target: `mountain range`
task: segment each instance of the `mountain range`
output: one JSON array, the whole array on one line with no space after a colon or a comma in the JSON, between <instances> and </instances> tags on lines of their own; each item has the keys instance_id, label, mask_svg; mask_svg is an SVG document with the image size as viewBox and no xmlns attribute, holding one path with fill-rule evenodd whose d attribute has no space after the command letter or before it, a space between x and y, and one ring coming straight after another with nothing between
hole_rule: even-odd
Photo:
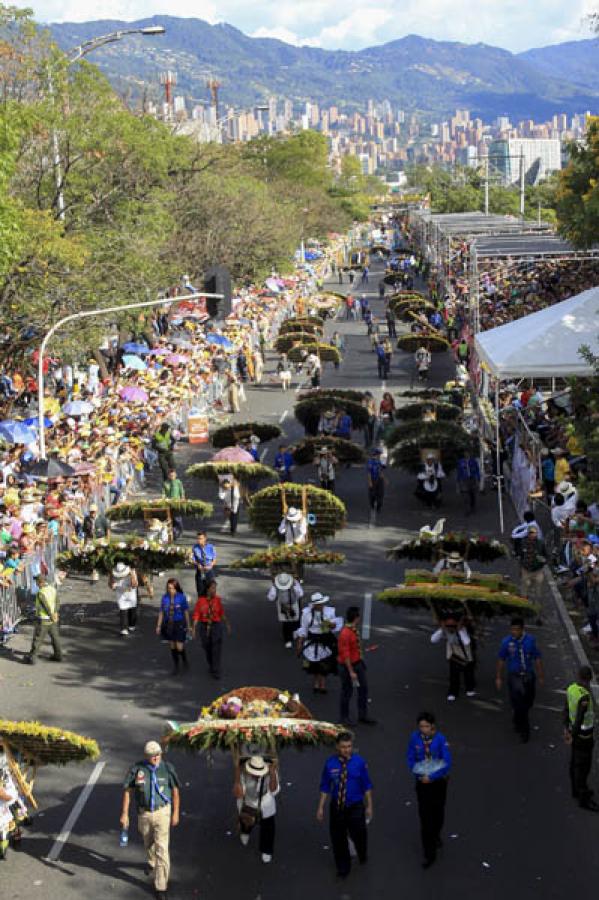
<instances>
[{"instance_id":1,"label":"mountain range","mask_svg":"<svg viewBox=\"0 0 599 900\"><path fill-rule=\"evenodd\" d=\"M460 106L487 121L499 115L509 115L513 121L528 119L543 121L558 113L599 112L599 38L565 43L514 54L491 45L437 41L413 35L358 51L329 50L291 45L275 39L250 37L228 24L211 25L203 20L158 16L133 22L113 20L48 25L57 45L68 50L91 38L117 30L162 24L167 33L155 38L132 36L94 51L90 58L103 70L121 93L161 97L160 72L167 70L176 71L178 81L175 92L196 100L208 100L207 77L219 80L221 102L241 108L264 101L271 95L288 98L299 104L309 100L345 108L363 108L370 97L378 102L386 98L397 108L445 117Z\"/></svg>"}]
</instances>

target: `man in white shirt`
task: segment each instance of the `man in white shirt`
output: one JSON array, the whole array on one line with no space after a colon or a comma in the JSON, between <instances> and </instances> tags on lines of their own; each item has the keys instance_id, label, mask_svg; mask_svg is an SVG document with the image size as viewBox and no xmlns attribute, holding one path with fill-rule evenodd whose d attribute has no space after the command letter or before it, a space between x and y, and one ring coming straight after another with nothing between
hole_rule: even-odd
<instances>
[{"instance_id":1,"label":"man in white shirt","mask_svg":"<svg viewBox=\"0 0 599 900\"><path fill-rule=\"evenodd\" d=\"M446 644L446 656L449 666L449 684L447 698L448 702L454 702L459 694L460 682L463 673L466 697L475 697L475 662L474 651L471 636L463 620L459 620L455 617L450 615L440 622L440 626L431 637L431 643L439 643L444 637Z\"/></svg>"},{"instance_id":2,"label":"man in white shirt","mask_svg":"<svg viewBox=\"0 0 599 900\"><path fill-rule=\"evenodd\" d=\"M541 529L536 520L532 511L528 510L523 513L523 519L522 523L516 526L511 533L511 538L514 540L519 540L524 538L527 536L529 528L533 527L537 529L538 536L540 540L543 540L543 534Z\"/></svg>"},{"instance_id":3,"label":"man in white shirt","mask_svg":"<svg viewBox=\"0 0 599 900\"><path fill-rule=\"evenodd\" d=\"M292 546L295 544L306 544L308 536L308 527L306 518L301 511L294 507L289 507L279 526L279 534L283 535L287 546Z\"/></svg>"},{"instance_id":4,"label":"man in white shirt","mask_svg":"<svg viewBox=\"0 0 599 900\"><path fill-rule=\"evenodd\" d=\"M267 599L272 602L276 602L278 619L281 624L284 643L287 649L292 649L293 633L299 628L301 612L301 602L304 592L298 580L289 573L281 572L275 576L267 594Z\"/></svg>"}]
</instances>

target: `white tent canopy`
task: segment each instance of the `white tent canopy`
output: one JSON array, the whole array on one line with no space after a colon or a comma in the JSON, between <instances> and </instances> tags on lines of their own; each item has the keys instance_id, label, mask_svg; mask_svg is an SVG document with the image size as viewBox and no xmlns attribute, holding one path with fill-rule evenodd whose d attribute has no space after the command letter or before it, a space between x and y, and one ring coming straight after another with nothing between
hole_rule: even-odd
<instances>
[{"instance_id":1,"label":"white tent canopy","mask_svg":"<svg viewBox=\"0 0 599 900\"><path fill-rule=\"evenodd\" d=\"M593 368L580 354L580 348L586 344L594 354L599 354L599 286L544 309L477 335L475 339L475 347L479 358L495 377L502 379L512 379L524 377L546 377L587 376L593 374Z\"/></svg>"}]
</instances>

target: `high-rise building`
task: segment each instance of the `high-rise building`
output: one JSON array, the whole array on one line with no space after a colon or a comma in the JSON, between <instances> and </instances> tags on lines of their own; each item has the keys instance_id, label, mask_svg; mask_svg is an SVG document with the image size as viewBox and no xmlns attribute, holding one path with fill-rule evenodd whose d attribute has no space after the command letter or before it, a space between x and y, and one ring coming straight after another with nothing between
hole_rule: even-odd
<instances>
[{"instance_id":1,"label":"high-rise building","mask_svg":"<svg viewBox=\"0 0 599 900\"><path fill-rule=\"evenodd\" d=\"M489 149L489 161L491 170L499 174L505 184L517 183L521 176L521 167L523 164L525 177L528 183L535 183L553 172L560 170L562 166L561 151L561 142L556 139L540 139L518 137L507 140L496 140L491 143Z\"/></svg>"}]
</instances>

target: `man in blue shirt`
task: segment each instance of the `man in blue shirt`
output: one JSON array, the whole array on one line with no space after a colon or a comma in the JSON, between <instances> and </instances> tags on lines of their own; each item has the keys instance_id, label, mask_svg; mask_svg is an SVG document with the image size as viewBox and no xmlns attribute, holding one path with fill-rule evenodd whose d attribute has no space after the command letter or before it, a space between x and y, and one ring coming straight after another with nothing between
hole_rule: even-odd
<instances>
[{"instance_id":1,"label":"man in blue shirt","mask_svg":"<svg viewBox=\"0 0 599 900\"><path fill-rule=\"evenodd\" d=\"M205 531L201 531L197 533L197 540L192 549L193 559L196 571L195 575L196 589L198 597L205 596L208 584L216 579L216 572L215 565L217 557L214 546L207 541L207 536Z\"/></svg>"},{"instance_id":2,"label":"man in blue shirt","mask_svg":"<svg viewBox=\"0 0 599 900\"><path fill-rule=\"evenodd\" d=\"M292 453L288 450L286 446L281 445L278 452L275 457L274 466L279 475L280 481L283 482L291 481L291 472L293 467L294 461Z\"/></svg>"},{"instance_id":3,"label":"man in blue shirt","mask_svg":"<svg viewBox=\"0 0 599 900\"><path fill-rule=\"evenodd\" d=\"M353 738L350 732L340 732L336 741L336 753L326 761L321 777L319 802L316 815L318 821L323 822L326 799L330 795L330 828L331 842L338 875L342 879L348 876L351 868L351 860L348 841L348 835L354 843L359 860L364 864L367 860L367 825L373 817L372 784L365 759L353 752Z\"/></svg>"},{"instance_id":4,"label":"man in blue shirt","mask_svg":"<svg viewBox=\"0 0 599 900\"><path fill-rule=\"evenodd\" d=\"M339 419L334 434L334 436L342 438L346 440L351 440L352 420L350 416L347 412L343 412Z\"/></svg>"},{"instance_id":5,"label":"man in blue shirt","mask_svg":"<svg viewBox=\"0 0 599 900\"><path fill-rule=\"evenodd\" d=\"M481 478L480 468L478 459L471 453L464 453L458 461L456 474L458 487L464 504L464 511L466 515L475 512L476 508L477 495L479 491Z\"/></svg>"},{"instance_id":6,"label":"man in blue shirt","mask_svg":"<svg viewBox=\"0 0 599 900\"><path fill-rule=\"evenodd\" d=\"M416 719L418 728L410 737L407 753L408 768L416 780L416 790L421 827L421 837L424 855L422 866L427 869L435 862L437 851L442 844L440 837L444 822L448 777L452 762L449 746L445 737L436 730L435 716L429 712L421 712Z\"/></svg>"},{"instance_id":7,"label":"man in blue shirt","mask_svg":"<svg viewBox=\"0 0 599 900\"><path fill-rule=\"evenodd\" d=\"M530 735L529 712L534 703L537 677L540 685L542 685L544 676L540 652L537 647L535 638L524 631L524 619L517 615L511 619L511 634L502 641L499 651L496 670L496 688L501 690L504 671L507 667L508 687L513 713L513 725L523 743L528 742Z\"/></svg>"},{"instance_id":8,"label":"man in blue shirt","mask_svg":"<svg viewBox=\"0 0 599 900\"><path fill-rule=\"evenodd\" d=\"M386 480L384 476L384 465L381 459L381 450L375 447L371 452L367 464L368 493L370 510L370 521L373 525L376 521L376 515L382 511L385 489Z\"/></svg>"}]
</instances>

